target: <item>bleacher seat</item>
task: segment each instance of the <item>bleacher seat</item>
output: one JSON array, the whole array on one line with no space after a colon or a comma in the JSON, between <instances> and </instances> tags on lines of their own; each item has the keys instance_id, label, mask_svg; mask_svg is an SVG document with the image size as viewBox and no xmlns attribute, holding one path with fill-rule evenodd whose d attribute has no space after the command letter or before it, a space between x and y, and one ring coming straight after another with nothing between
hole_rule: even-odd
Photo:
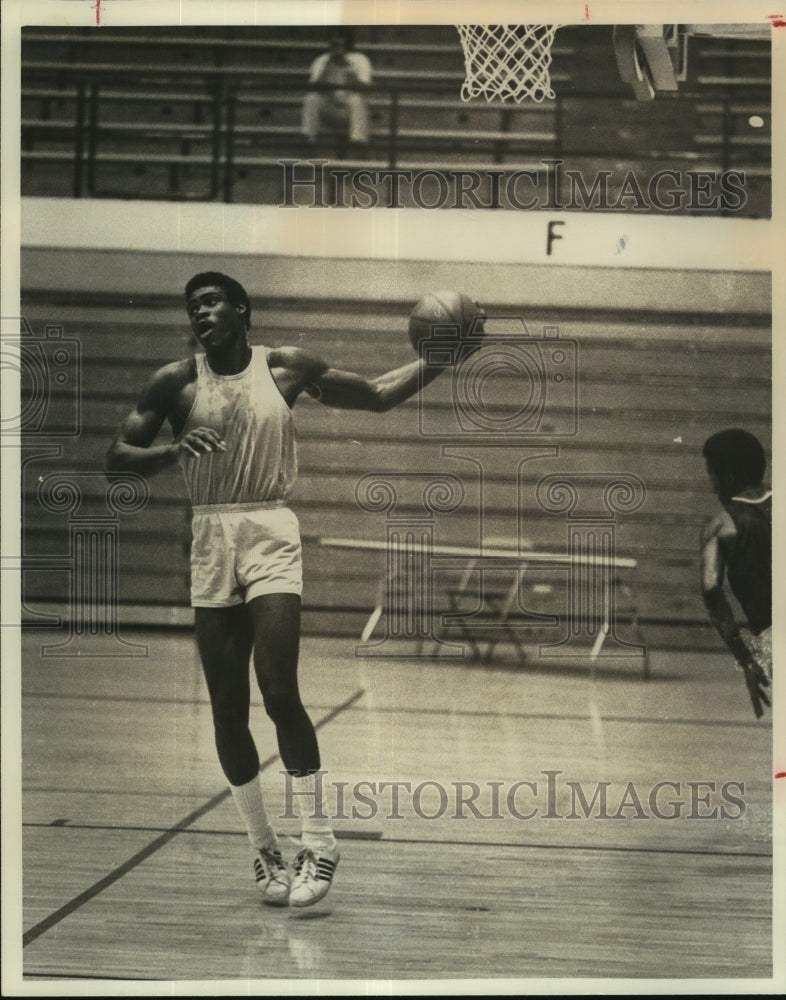
<instances>
[{"instance_id":1,"label":"bleacher seat","mask_svg":"<svg viewBox=\"0 0 786 1000\"><path fill-rule=\"evenodd\" d=\"M299 124L309 64L325 43L322 29L266 28L253 33L228 27L218 32L201 29L92 31L77 29L67 35L38 28L26 30L23 37L23 194L45 190L47 177L58 176L58 190L65 194L112 195L138 171L140 156L161 168L143 172L151 197L275 199L268 171L280 157L305 155ZM460 102L464 60L453 25L364 27L359 44L373 59L375 86L370 96L372 123L371 162L383 164L399 160L422 165L517 164L528 157L579 156L599 170L610 160L640 173L646 185L650 161L666 153L675 160L699 160L710 169L742 168L758 179L757 195L743 212L765 215L770 149L770 116L755 130L738 107L769 107L769 62L760 43L692 38L689 78L678 92L644 105L635 101L616 73L608 30L599 25L560 29L553 47L552 77L557 100L509 107ZM191 172L203 170L202 155L214 156L223 175L221 186L182 183ZM92 170L76 159L105 161L100 174L110 181L84 189ZM221 142L210 146L212 113L220 118ZM54 174L52 162L66 163L70 155L74 168L68 176ZM128 197L145 196L145 184L131 184ZM139 125L139 135L124 139L123 128ZM185 126L194 126L187 145L182 144Z\"/></svg>"}]
</instances>

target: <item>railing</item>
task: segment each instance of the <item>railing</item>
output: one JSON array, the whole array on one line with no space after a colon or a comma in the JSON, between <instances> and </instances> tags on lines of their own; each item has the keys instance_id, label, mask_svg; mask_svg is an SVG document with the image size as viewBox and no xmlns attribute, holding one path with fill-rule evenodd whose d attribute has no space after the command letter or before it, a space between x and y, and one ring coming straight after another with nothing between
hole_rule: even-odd
<instances>
[{"instance_id":1,"label":"railing","mask_svg":"<svg viewBox=\"0 0 786 1000\"><path fill-rule=\"evenodd\" d=\"M292 84L237 81L222 71L208 71L204 92L179 96L179 100L207 107L207 122L188 125L159 122L122 122L105 120L103 115L109 103L119 100L159 100L154 88L146 94L119 91L114 79L104 77L105 67L89 67L91 79L79 78L76 85L74 117L72 123L23 119L23 139L31 144L42 137L64 135L73 130L73 144L69 156L64 152L23 150L23 158L73 159L73 196L109 197L122 196L123 192L101 186L97 174L99 163L134 160L169 164L171 174L171 188L160 197L188 200L215 200L232 201L238 138L244 134L272 132L270 128L237 125L238 102L253 86L253 93L292 95ZM399 125L402 95L408 93L423 94L423 87L397 85L364 89L368 99L386 111L387 127L374 137L386 150L384 166L395 168L399 162L402 133ZM515 134L511 128L512 110L489 109L499 117L498 128L481 134L497 146L489 162L503 163L505 145L513 139L550 144L550 152L556 152L557 134L554 130ZM157 137L180 140L180 153L126 154L102 150L102 141L136 135L147 138ZM207 166L209 181L204 190L188 194L178 190L177 175L182 166ZM210 154L194 154L187 149L190 143L208 141ZM300 89L322 91L352 88L304 83L299 84ZM552 113L559 119L558 99L550 108L538 108L535 113ZM437 136L437 130L422 130L422 137ZM255 161L265 166L271 158L257 157ZM474 140L476 133L467 131L466 141ZM290 136L296 135L295 128L283 130Z\"/></svg>"},{"instance_id":2,"label":"railing","mask_svg":"<svg viewBox=\"0 0 786 1000\"><path fill-rule=\"evenodd\" d=\"M271 83L268 72L248 67L173 67L167 72L159 66L135 66L139 89L129 90L128 77L106 63L81 63L72 65L74 110L71 120L57 122L27 117L22 120L23 160L72 162L72 197L129 197L128 192L101 182L100 167L113 162L163 166L168 169L168 184L157 193L146 191L144 197L153 199L232 202L239 166L271 167L298 149L298 128L238 124L238 108L244 102L272 103L277 95L286 94L288 104L299 105L306 90L350 89L307 83L301 71L282 74L293 79ZM386 124L374 132L374 148L384 150L384 157L372 161L374 166L398 167L406 143L429 142L446 146L484 142L484 166L521 167L521 155L530 155L530 161L562 155L565 100L559 95L551 102L526 108L527 114L544 118L548 126L516 132L514 115L522 113L522 107L475 105L471 111L491 115L495 129L402 129L401 108L428 104L429 80L402 84L400 80L363 89L371 105L385 116ZM739 99L722 96L712 99L712 107L723 123L716 133L696 133L691 149L666 153L671 161L711 160L721 171L740 165L740 151L749 154L744 168L751 176L770 177L769 136L733 136L731 124ZM107 109L114 101L184 101L193 105L194 122L184 123L144 120L130 122L107 119ZM239 145L245 138L279 134L291 147L277 156L241 155ZM155 152L106 150L106 141L127 137L176 142L178 150ZM433 88L435 108L451 105L444 90L449 74L434 72L432 86L441 81L441 89ZM190 167L198 167L207 175L202 187L189 190L181 175ZM70 148L35 149L40 139L66 139L71 132ZM584 148L570 155L588 158L609 158L609 150ZM660 154L641 148L626 158L645 164ZM52 64L33 61L23 64L28 74L52 69ZM23 96L57 92L50 86L23 88ZM769 115L767 102L746 101ZM189 89L172 91L178 84ZM455 109L463 107L455 97Z\"/></svg>"}]
</instances>

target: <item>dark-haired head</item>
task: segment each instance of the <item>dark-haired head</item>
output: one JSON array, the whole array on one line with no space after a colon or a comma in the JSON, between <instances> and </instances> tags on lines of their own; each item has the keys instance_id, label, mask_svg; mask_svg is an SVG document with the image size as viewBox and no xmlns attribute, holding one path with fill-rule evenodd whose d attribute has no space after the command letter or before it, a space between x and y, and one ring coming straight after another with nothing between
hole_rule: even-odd
<instances>
[{"instance_id":1,"label":"dark-haired head","mask_svg":"<svg viewBox=\"0 0 786 1000\"><path fill-rule=\"evenodd\" d=\"M729 497L746 488L759 486L762 482L766 468L766 458L763 446L753 434L742 429L733 428L718 432L709 437L703 446L703 455L707 463L708 471L713 475L720 495Z\"/></svg>"},{"instance_id":2,"label":"dark-haired head","mask_svg":"<svg viewBox=\"0 0 786 1000\"><path fill-rule=\"evenodd\" d=\"M331 34L331 42L339 40L343 43L344 50L348 52L353 51L355 46L355 34L353 29L349 27L337 27Z\"/></svg>"},{"instance_id":3,"label":"dark-haired head","mask_svg":"<svg viewBox=\"0 0 786 1000\"><path fill-rule=\"evenodd\" d=\"M186 304L193 293L200 288L211 286L221 287L225 292L230 303L234 306L244 306L246 329L250 329L251 311L251 306L249 298L243 286L234 279L222 273L215 271L209 271L200 273L192 277L185 286L185 292Z\"/></svg>"}]
</instances>

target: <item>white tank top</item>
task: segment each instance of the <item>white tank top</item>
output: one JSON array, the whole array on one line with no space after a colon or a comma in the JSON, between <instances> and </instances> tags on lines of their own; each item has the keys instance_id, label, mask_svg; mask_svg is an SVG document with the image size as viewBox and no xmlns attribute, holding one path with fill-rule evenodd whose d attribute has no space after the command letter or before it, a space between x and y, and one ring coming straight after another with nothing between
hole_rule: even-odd
<instances>
[{"instance_id":1,"label":"white tank top","mask_svg":"<svg viewBox=\"0 0 786 1000\"><path fill-rule=\"evenodd\" d=\"M232 375L219 375L211 370L205 355L195 355L197 374L195 399L183 429L177 440L196 427L208 427L217 431L226 445L226 451L205 453L198 458L181 452L179 458L192 506L286 501L298 474L293 414L276 385L268 365L265 347L253 347L250 364L242 372Z\"/></svg>"}]
</instances>

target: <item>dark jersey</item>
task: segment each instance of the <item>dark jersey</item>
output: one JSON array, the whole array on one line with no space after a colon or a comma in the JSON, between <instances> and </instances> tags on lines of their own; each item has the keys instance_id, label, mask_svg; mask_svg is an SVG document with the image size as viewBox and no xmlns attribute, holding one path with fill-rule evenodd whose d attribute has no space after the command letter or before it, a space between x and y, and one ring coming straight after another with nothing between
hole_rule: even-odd
<instances>
[{"instance_id":1,"label":"dark jersey","mask_svg":"<svg viewBox=\"0 0 786 1000\"><path fill-rule=\"evenodd\" d=\"M751 631L757 635L772 624L772 540L771 519L772 495L769 491L761 500L750 500L743 498L733 498L725 505L735 525L737 536L724 547L729 585L745 614Z\"/></svg>"}]
</instances>

